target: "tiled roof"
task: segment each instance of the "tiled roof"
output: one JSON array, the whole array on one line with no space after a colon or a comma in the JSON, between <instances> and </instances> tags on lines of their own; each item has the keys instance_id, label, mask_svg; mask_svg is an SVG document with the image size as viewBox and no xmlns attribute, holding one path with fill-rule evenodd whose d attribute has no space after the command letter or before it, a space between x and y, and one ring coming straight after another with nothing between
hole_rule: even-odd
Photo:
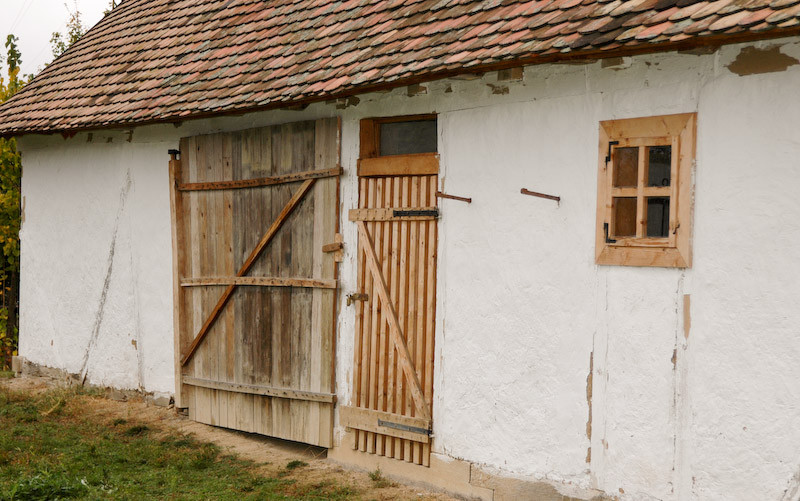
<instances>
[{"instance_id":1,"label":"tiled roof","mask_svg":"<svg viewBox=\"0 0 800 501\"><path fill-rule=\"evenodd\" d=\"M536 0L532 1L474 0L126 0L17 95L0 108L0 134L67 131L167 121L276 107L345 95L378 86L399 85L460 72L519 62L529 64L566 58L633 51L656 51L710 41L719 43L800 33L800 0Z\"/></svg>"}]
</instances>

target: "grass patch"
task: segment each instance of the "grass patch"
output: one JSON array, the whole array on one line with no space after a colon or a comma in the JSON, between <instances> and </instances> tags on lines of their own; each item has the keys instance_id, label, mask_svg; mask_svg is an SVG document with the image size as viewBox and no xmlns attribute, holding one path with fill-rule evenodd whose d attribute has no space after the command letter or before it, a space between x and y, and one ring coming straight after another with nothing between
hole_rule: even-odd
<instances>
[{"instance_id":1,"label":"grass patch","mask_svg":"<svg viewBox=\"0 0 800 501\"><path fill-rule=\"evenodd\" d=\"M140 499L144 492L151 499L191 500L198 499L243 500L291 500L296 499L341 500L358 498L358 493L335 482L303 483L301 476L296 479L263 477L255 464L223 452L214 444L200 442L188 435L163 430L136 420L102 418L84 411L92 398L78 389L55 390L35 395L29 395L0 388L0 501L68 499ZM308 464L302 461L291 461L285 469L292 470Z\"/></svg>"},{"instance_id":2,"label":"grass patch","mask_svg":"<svg viewBox=\"0 0 800 501\"><path fill-rule=\"evenodd\" d=\"M124 435L131 437L139 436L145 433L151 429L147 425L135 425L128 428L124 431Z\"/></svg>"},{"instance_id":3,"label":"grass patch","mask_svg":"<svg viewBox=\"0 0 800 501\"><path fill-rule=\"evenodd\" d=\"M76 479L68 477L61 472L56 472L44 471L31 476L25 477L19 480L11 487L8 498L12 500L43 500L77 498L86 495L88 490L86 486Z\"/></svg>"},{"instance_id":4,"label":"grass patch","mask_svg":"<svg viewBox=\"0 0 800 501\"><path fill-rule=\"evenodd\" d=\"M375 488L380 488L393 487L395 484L385 477L380 469L376 469L376 470L369 473L369 477L372 481Z\"/></svg>"},{"instance_id":5,"label":"grass patch","mask_svg":"<svg viewBox=\"0 0 800 501\"><path fill-rule=\"evenodd\" d=\"M10 379L15 377L15 373L12 371L0 371L0 379Z\"/></svg>"},{"instance_id":6,"label":"grass patch","mask_svg":"<svg viewBox=\"0 0 800 501\"><path fill-rule=\"evenodd\" d=\"M288 463L287 462L286 469L289 470L293 470L301 467L308 466L308 463L305 462L301 460L293 460Z\"/></svg>"}]
</instances>

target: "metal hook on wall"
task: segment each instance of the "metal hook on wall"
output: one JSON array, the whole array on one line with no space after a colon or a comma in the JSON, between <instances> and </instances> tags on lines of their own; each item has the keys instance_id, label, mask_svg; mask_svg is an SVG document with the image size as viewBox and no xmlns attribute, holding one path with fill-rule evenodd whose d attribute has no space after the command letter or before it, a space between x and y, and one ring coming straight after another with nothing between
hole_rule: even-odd
<instances>
[{"instance_id":1,"label":"metal hook on wall","mask_svg":"<svg viewBox=\"0 0 800 501\"><path fill-rule=\"evenodd\" d=\"M522 188L520 191L521 194L552 200L556 201L560 206L561 197L552 195L545 194L528 190L526 188Z\"/></svg>"},{"instance_id":2,"label":"metal hook on wall","mask_svg":"<svg viewBox=\"0 0 800 501\"><path fill-rule=\"evenodd\" d=\"M446 194L438 190L435 194L437 198L442 198L455 200L470 203L472 202L472 198L463 197L452 195Z\"/></svg>"}]
</instances>

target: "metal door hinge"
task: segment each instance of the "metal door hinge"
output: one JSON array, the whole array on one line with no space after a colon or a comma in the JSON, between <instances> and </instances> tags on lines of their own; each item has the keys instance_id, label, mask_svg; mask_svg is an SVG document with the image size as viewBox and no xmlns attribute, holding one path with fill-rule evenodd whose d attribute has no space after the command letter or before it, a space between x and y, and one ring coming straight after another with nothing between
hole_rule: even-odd
<instances>
[{"instance_id":1,"label":"metal door hinge","mask_svg":"<svg viewBox=\"0 0 800 501\"><path fill-rule=\"evenodd\" d=\"M620 141L609 141L608 146L608 152L606 157L605 160L606 168L611 160L611 154L612 146L618 145Z\"/></svg>"},{"instance_id":2,"label":"metal door hinge","mask_svg":"<svg viewBox=\"0 0 800 501\"><path fill-rule=\"evenodd\" d=\"M348 307L349 306L354 303L352 302L359 301L366 301L370 300L368 294L362 293L353 293L348 295L347 294L347 299L346 303Z\"/></svg>"},{"instance_id":3,"label":"metal door hinge","mask_svg":"<svg viewBox=\"0 0 800 501\"><path fill-rule=\"evenodd\" d=\"M604 228L605 238L605 242L608 243L615 243L618 241L615 239L611 239L609 236L609 223L605 222L603 226Z\"/></svg>"}]
</instances>

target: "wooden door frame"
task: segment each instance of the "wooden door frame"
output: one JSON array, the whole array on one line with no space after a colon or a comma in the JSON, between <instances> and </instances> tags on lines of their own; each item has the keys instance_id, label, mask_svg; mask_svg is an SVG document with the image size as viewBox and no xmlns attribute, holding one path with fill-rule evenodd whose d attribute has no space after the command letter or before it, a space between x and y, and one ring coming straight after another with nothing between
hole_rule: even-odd
<instances>
[{"instance_id":1,"label":"wooden door frame","mask_svg":"<svg viewBox=\"0 0 800 501\"><path fill-rule=\"evenodd\" d=\"M378 151L379 127L382 123L436 118L435 114L398 117L367 118L361 121L361 155L358 161L359 207L349 211L348 219L356 224L358 237L357 267L359 292L368 302L356 310L353 394L350 406L339 406L340 423L350 430L355 430L353 447L364 452L398 458L428 467L431 442L436 323L436 281L438 258L437 202L439 163L438 153L380 156ZM377 319L367 320L368 310Z\"/></svg>"}]
</instances>

